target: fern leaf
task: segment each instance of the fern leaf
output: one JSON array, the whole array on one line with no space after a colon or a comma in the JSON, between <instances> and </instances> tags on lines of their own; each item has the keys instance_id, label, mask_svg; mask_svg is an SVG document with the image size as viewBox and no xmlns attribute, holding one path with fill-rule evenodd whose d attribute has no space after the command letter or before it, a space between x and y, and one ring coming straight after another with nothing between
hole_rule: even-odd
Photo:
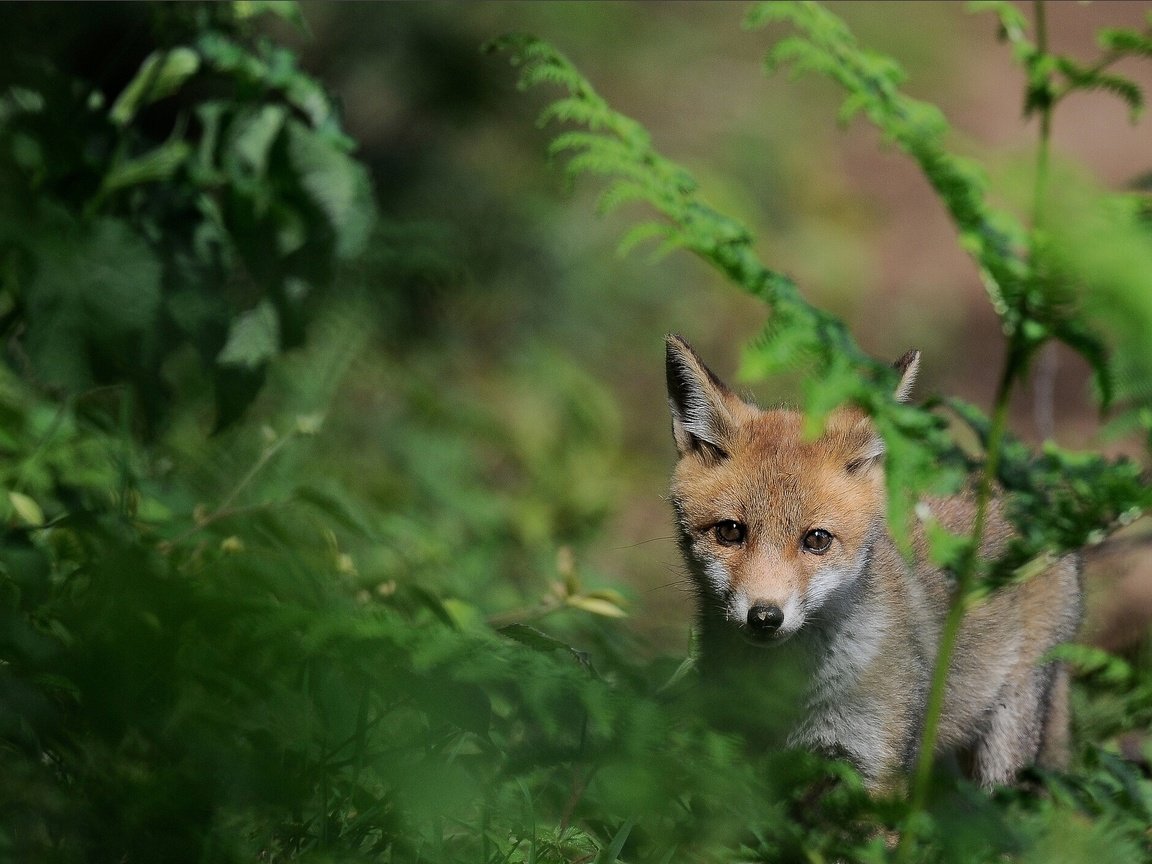
<instances>
[{"instance_id":1,"label":"fern leaf","mask_svg":"<svg viewBox=\"0 0 1152 864\"><path fill-rule=\"evenodd\" d=\"M997 16L999 22L1001 36L1013 45L1026 45L1034 48L1026 36L1028 29L1028 21L1025 13L1009 0L972 0L967 5L968 10L973 13L992 12Z\"/></svg>"},{"instance_id":2,"label":"fern leaf","mask_svg":"<svg viewBox=\"0 0 1152 864\"><path fill-rule=\"evenodd\" d=\"M1132 30L1115 28L1104 28L1097 33L1098 44L1104 49L1119 55L1130 55L1152 57L1152 38L1146 33L1142 33Z\"/></svg>"},{"instance_id":3,"label":"fern leaf","mask_svg":"<svg viewBox=\"0 0 1152 864\"><path fill-rule=\"evenodd\" d=\"M683 248L705 259L745 291L766 301L775 319L798 322L792 330L809 334L802 340L826 367L843 362L870 375L883 375L882 368L857 347L845 329L829 326L830 317L805 302L791 279L766 267L754 253L752 236L743 224L714 210L698 198L697 185L690 173L655 150L647 131L637 122L611 108L563 56L549 45L531 37L517 36L496 40L489 48L510 52L513 64L521 68L520 84L527 87L545 83L562 88L564 94L544 108L539 121L541 126L557 121L584 127L559 133L548 148L551 155L568 157L563 171L570 177L591 173L609 180L596 205L602 214L633 200L647 203L668 222L649 220L628 231L618 246L621 254L648 240L660 241L652 256L658 258ZM812 4L769 4L764 19L805 20L834 39L844 28ZM810 62L823 68L830 62L825 51L809 49L799 39L777 56ZM897 66L878 55L866 57L869 70L890 89L899 77ZM793 365L796 355L786 350L773 354L784 365Z\"/></svg>"},{"instance_id":4,"label":"fern leaf","mask_svg":"<svg viewBox=\"0 0 1152 864\"><path fill-rule=\"evenodd\" d=\"M1127 78L1111 73L1107 73L1096 67L1086 67L1066 57L1054 57L1056 69L1065 77L1065 84L1059 94L1061 98L1069 92L1078 91L1102 90L1118 97L1128 105L1130 116L1133 121L1138 118L1144 107L1143 92L1139 85Z\"/></svg>"},{"instance_id":5,"label":"fern leaf","mask_svg":"<svg viewBox=\"0 0 1152 864\"><path fill-rule=\"evenodd\" d=\"M557 135L548 146L547 151L550 156L560 155L571 150L589 150L603 140L603 134L573 130Z\"/></svg>"},{"instance_id":6,"label":"fern leaf","mask_svg":"<svg viewBox=\"0 0 1152 864\"><path fill-rule=\"evenodd\" d=\"M679 231L669 230L665 236L664 240L651 254L651 261L659 261L666 257L673 252L683 249L688 249L694 251L699 251L698 247L693 244L687 235Z\"/></svg>"},{"instance_id":7,"label":"fern leaf","mask_svg":"<svg viewBox=\"0 0 1152 864\"><path fill-rule=\"evenodd\" d=\"M572 156L565 167L565 172L572 177L587 173L611 177L616 176L630 179L639 184L643 184L651 179L651 174L641 166L619 160L615 154L596 149L583 152Z\"/></svg>"},{"instance_id":8,"label":"fern leaf","mask_svg":"<svg viewBox=\"0 0 1152 864\"><path fill-rule=\"evenodd\" d=\"M861 94L855 93L850 93L845 98L838 112L838 120L842 125L847 126L854 117L866 109L868 104L868 99Z\"/></svg>"},{"instance_id":9,"label":"fern leaf","mask_svg":"<svg viewBox=\"0 0 1152 864\"><path fill-rule=\"evenodd\" d=\"M657 238L667 238L672 230L668 224L654 221L648 221L637 225L628 230L617 246L617 255L624 257L641 244Z\"/></svg>"},{"instance_id":10,"label":"fern leaf","mask_svg":"<svg viewBox=\"0 0 1152 864\"><path fill-rule=\"evenodd\" d=\"M781 40L769 51L764 60L764 68L768 74L773 74L786 63L791 63L794 69L793 78L803 71L832 72L826 54L818 50L808 41L798 36L793 36Z\"/></svg>"},{"instance_id":11,"label":"fern leaf","mask_svg":"<svg viewBox=\"0 0 1152 864\"><path fill-rule=\"evenodd\" d=\"M1111 405L1115 394L1115 380L1109 364L1109 351L1102 339L1079 323L1075 318L1066 317L1056 323L1056 334L1059 339L1072 348L1088 362L1097 388L1101 411L1107 411Z\"/></svg>"},{"instance_id":12,"label":"fern leaf","mask_svg":"<svg viewBox=\"0 0 1152 864\"><path fill-rule=\"evenodd\" d=\"M1143 112L1145 102L1142 88L1131 80L1118 75L1107 74L1109 75L1099 75L1093 83L1093 87L1113 94L1121 99L1128 105L1130 121L1134 123L1139 119Z\"/></svg>"},{"instance_id":13,"label":"fern leaf","mask_svg":"<svg viewBox=\"0 0 1152 864\"><path fill-rule=\"evenodd\" d=\"M588 100L575 97L568 97L551 102L541 113L536 124L542 128L555 121L583 124L593 131L603 128L605 119L601 107Z\"/></svg>"},{"instance_id":14,"label":"fern leaf","mask_svg":"<svg viewBox=\"0 0 1152 864\"><path fill-rule=\"evenodd\" d=\"M624 204L639 201L650 203L655 203L652 187L647 184L633 181L620 180L613 183L602 192L597 201L596 212L600 215L605 215L617 209Z\"/></svg>"},{"instance_id":15,"label":"fern leaf","mask_svg":"<svg viewBox=\"0 0 1152 864\"><path fill-rule=\"evenodd\" d=\"M828 10L809 2L757 4L745 20L750 28L785 19L799 31L771 50L769 68L788 58L825 73L846 90L846 101L840 115L850 116L863 112L882 134L916 161L945 204L967 248L989 280L990 293L1010 332L1018 328L1023 311L1023 290L1020 274L1028 269L1019 266L1026 233L1010 216L994 213L985 200L983 188L968 163L950 153L943 144L951 129L938 108L907 96L898 89L905 75L897 63L883 55L860 49L846 25Z\"/></svg>"}]
</instances>

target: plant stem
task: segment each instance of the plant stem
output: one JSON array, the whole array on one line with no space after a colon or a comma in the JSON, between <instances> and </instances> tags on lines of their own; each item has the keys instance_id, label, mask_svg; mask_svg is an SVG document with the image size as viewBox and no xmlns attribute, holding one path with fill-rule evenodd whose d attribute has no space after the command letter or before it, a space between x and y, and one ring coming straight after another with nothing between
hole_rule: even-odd
<instances>
[{"instance_id":1,"label":"plant stem","mask_svg":"<svg viewBox=\"0 0 1152 864\"><path fill-rule=\"evenodd\" d=\"M1053 107L1057 97L1051 86L1050 78L1044 83L1048 95L1039 105L1040 125L1037 146L1033 202L1032 227L1034 245L1036 240L1036 235L1043 224L1049 166ZM1033 0L1036 42L1035 62L1042 62L1048 55L1045 0Z\"/></svg>"},{"instance_id":2,"label":"plant stem","mask_svg":"<svg viewBox=\"0 0 1152 864\"><path fill-rule=\"evenodd\" d=\"M1049 75L1044 82L1046 96L1039 105L1039 133L1037 143L1031 223L1031 263L1033 274L1037 272L1047 242L1045 232L1053 112L1055 106L1063 94L1056 91ZM1044 355L1044 361L1033 383L1036 425L1043 439L1053 439L1055 432L1052 406L1054 399L1056 357L1055 344L1051 344ZM1043 62L1048 53L1045 0L1033 0L1036 47L1035 61Z\"/></svg>"},{"instance_id":3,"label":"plant stem","mask_svg":"<svg viewBox=\"0 0 1152 864\"><path fill-rule=\"evenodd\" d=\"M1006 428L1011 391L1022 361L1020 351L1010 350L998 388L986 447L987 456L977 492L975 517L969 547L958 569L953 597L942 628L925 714L924 723L909 805L909 819L924 811L930 786L935 752L951 660L981 559L979 552L986 528L988 513L998 472L1003 439ZM901 839L897 857L898 862L909 862L914 842L911 832L905 831Z\"/></svg>"},{"instance_id":4,"label":"plant stem","mask_svg":"<svg viewBox=\"0 0 1152 864\"><path fill-rule=\"evenodd\" d=\"M178 546L190 537L219 520L245 511L265 509L283 502L278 502L259 504L246 507L232 507L233 503L239 495L284 446L296 438L297 434L285 434L270 445L264 448L254 464L212 512L195 521L193 525L174 539L166 542L166 548L173 548Z\"/></svg>"},{"instance_id":5,"label":"plant stem","mask_svg":"<svg viewBox=\"0 0 1152 864\"><path fill-rule=\"evenodd\" d=\"M916 768L913 778L908 813L908 824L912 826L917 816L924 812L931 783L935 752L951 661L981 560L980 552L997 478L1013 385L1024 370L1033 348L1018 328L1010 336L1009 348L997 389L986 447L986 459L976 496L976 512L969 546L958 569L953 597L942 628L928 699ZM1040 124L1033 195L1031 270L1036 273L1036 250L1044 243L1040 232L1043 224L1050 156L1053 98L1044 98L1039 106ZM1044 63L1048 53L1045 0L1033 0L1036 52L1031 62ZM906 830L901 837L895 860L902 863L911 861L916 839L914 830ZM1052 96L1050 82L1045 82L1046 91Z\"/></svg>"}]
</instances>

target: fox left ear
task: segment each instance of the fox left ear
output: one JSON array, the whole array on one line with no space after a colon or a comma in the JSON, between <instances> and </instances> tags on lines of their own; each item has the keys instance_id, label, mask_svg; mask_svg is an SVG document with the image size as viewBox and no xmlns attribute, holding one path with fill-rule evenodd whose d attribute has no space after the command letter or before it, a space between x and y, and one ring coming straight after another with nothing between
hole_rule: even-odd
<instances>
[{"instance_id":1,"label":"fox left ear","mask_svg":"<svg viewBox=\"0 0 1152 864\"><path fill-rule=\"evenodd\" d=\"M668 395L675 442L681 457L694 452L712 463L727 458L735 422L729 407L730 392L717 376L707 367L687 342L673 334L666 337L666 371Z\"/></svg>"},{"instance_id":2,"label":"fox left ear","mask_svg":"<svg viewBox=\"0 0 1152 864\"><path fill-rule=\"evenodd\" d=\"M908 401L918 373L921 356L921 352L917 349L911 349L894 363L893 367L901 373L899 382L894 392L894 397L897 402L903 403Z\"/></svg>"}]
</instances>

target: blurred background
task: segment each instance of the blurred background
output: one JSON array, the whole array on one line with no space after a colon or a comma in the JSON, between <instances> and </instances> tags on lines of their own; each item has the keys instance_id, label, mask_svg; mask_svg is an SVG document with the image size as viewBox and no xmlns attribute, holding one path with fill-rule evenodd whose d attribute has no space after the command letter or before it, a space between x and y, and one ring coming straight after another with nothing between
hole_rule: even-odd
<instances>
[{"instance_id":1,"label":"blurred background","mask_svg":"<svg viewBox=\"0 0 1152 864\"><path fill-rule=\"evenodd\" d=\"M399 582L417 585L499 620L521 609L548 609L556 580L624 592L632 622L623 629L643 652L679 654L686 646L692 609L663 494L673 455L663 384L663 335L675 331L690 339L717 372L766 404L791 397L738 379L739 349L763 327L766 310L684 252L653 261L644 249L620 258L615 245L641 212L595 216L596 183L570 183L544 152L554 130L537 128L535 117L553 93L518 91L506 58L481 53L484 42L509 31L533 32L566 53L615 108L645 124L661 152L693 172L712 205L750 225L765 263L794 277L812 302L844 318L860 343L877 357L894 358L913 345L925 351L919 393L956 395L988 408L1003 353L999 327L971 261L957 246L949 220L913 163L862 122L837 123L841 93L821 77L764 76L760 64L772 34L742 31L743 4L712 2L304 4L296 18L259 17L258 28L295 53L300 68L330 93L353 159L365 165L377 218L343 228L363 234L348 254L320 246L308 260L335 255L323 279L292 263L315 290L296 308L289 289L275 295L279 342L263 352L242 338L262 331L258 293L233 293L232 310L248 321L228 344L255 353L247 376L207 377L185 350L166 358L140 392L155 394L150 431L173 466L199 465L197 495L215 499L260 456L267 435L315 417L320 433L261 468L261 496L307 482L341 488L372 538L345 541L349 576L373 598ZM998 37L996 20L954 3L830 3L866 45L896 57L908 71L907 92L940 105L954 126L953 147L984 162L1003 189L1027 185L1037 129L1022 116L1023 75ZM34 45L113 101L152 45L158 13L129 7L71 7L71 18L19 6L5 10L12 44ZM1150 169L1148 125L1133 125L1121 101L1090 93L1069 98L1054 119L1054 153L1111 188L1129 187ZM1028 440L1100 446L1087 369L1068 352L1052 348L1014 404L1013 430ZM1103 26L1142 26L1147 3L1050 3L1048 24L1052 49L1088 59L1096 55L1094 33ZM137 117L162 140L174 119L159 99ZM168 12L159 29L173 38L192 24ZM1117 70L1152 85L1149 69L1134 61ZM210 351L223 353L221 327ZM189 278L188 304L200 295Z\"/></svg>"}]
</instances>

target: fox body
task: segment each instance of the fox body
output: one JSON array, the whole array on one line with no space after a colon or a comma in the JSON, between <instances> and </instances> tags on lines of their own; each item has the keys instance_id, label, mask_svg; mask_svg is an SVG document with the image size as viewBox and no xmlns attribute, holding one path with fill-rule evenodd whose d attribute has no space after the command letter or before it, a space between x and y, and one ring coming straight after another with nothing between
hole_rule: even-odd
<instances>
[{"instance_id":1,"label":"fox body","mask_svg":"<svg viewBox=\"0 0 1152 864\"><path fill-rule=\"evenodd\" d=\"M667 338L667 377L678 458L671 489L683 553L698 595L702 661L705 668L731 667L733 658L751 659L752 687L765 664L793 663L804 682L799 718L790 735L790 744L850 759L874 791L893 787L912 766L918 751L939 636L953 593L950 575L929 563L924 536L915 536L911 562L897 551L887 529L883 443L865 413L848 405L832 412L819 439L805 439L802 415L790 410L761 410L732 394L681 338ZM1074 636L1082 609L1077 556L1066 556L1028 581L999 590L966 613L951 662L938 738L940 750L958 753L971 777L986 787L1012 782L1021 768L1034 763L1057 767L1065 761L1067 746L1067 672L1045 654ZM970 532L975 518L975 503L963 496L922 502L951 532ZM980 554L993 557L1003 550L1012 533L996 502L991 504ZM916 375L919 353L911 352L897 364L903 374L896 398L905 399Z\"/></svg>"}]
</instances>

